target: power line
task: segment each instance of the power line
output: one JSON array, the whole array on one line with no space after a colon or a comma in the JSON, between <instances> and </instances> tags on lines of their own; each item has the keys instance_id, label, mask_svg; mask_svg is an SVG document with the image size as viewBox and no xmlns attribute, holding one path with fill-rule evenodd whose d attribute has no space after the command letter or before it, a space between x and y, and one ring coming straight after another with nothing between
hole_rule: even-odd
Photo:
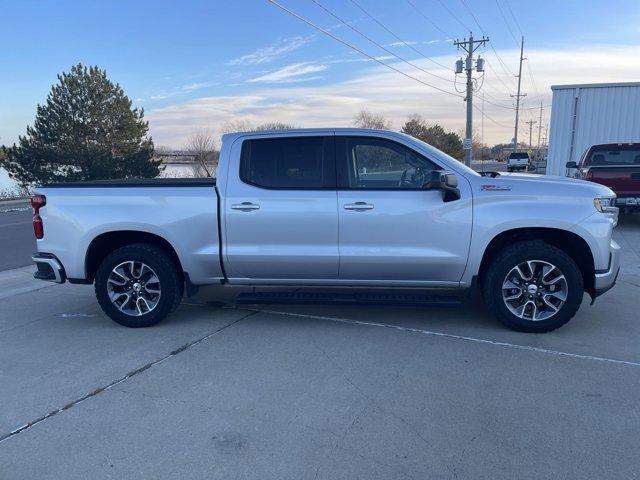
<instances>
[{"instance_id":1,"label":"power line","mask_svg":"<svg viewBox=\"0 0 640 480\"><path fill-rule=\"evenodd\" d=\"M480 24L472 9L469 6L466 0L460 0L463 5L470 15L478 27L484 35L487 35L485 30ZM506 65L496 50L492 43L489 43L490 47L501 65L506 74L511 78L511 76L515 76Z\"/></svg>"},{"instance_id":2,"label":"power line","mask_svg":"<svg viewBox=\"0 0 640 480\"><path fill-rule=\"evenodd\" d=\"M371 19L390 34L397 40L414 51L415 52L422 57L447 70L451 67L442 64L431 58L425 55L420 51L413 46L402 39L386 26L362 7L359 3L354 0L349 0Z\"/></svg>"},{"instance_id":3,"label":"power line","mask_svg":"<svg viewBox=\"0 0 640 480\"><path fill-rule=\"evenodd\" d=\"M351 49L372 60L408 78L418 82L426 86L450 95L460 98L464 98L463 96L455 93L430 84L407 73L373 56L368 54L359 48L334 35L327 30L317 25L311 21L287 8L275 0L266 0L270 3L328 36Z\"/></svg>"},{"instance_id":4,"label":"power line","mask_svg":"<svg viewBox=\"0 0 640 480\"><path fill-rule=\"evenodd\" d=\"M523 35L523 32L518 22L517 18L514 14L512 9L511 8L509 0L504 0L507 7L511 16L512 17L517 28L521 35Z\"/></svg>"},{"instance_id":5,"label":"power line","mask_svg":"<svg viewBox=\"0 0 640 480\"><path fill-rule=\"evenodd\" d=\"M451 39L453 39L453 37L447 33L424 14L424 12L418 8L412 0L406 0L422 17L437 28ZM438 0L441 5L449 14L453 18L465 29L470 30L468 26L441 0ZM496 57L507 77L511 78L511 74L493 46L492 44L491 46ZM494 74L506 89L507 91L511 91L513 88L507 85L499 74L494 70L489 63L489 68ZM512 108L511 106L506 108Z\"/></svg>"},{"instance_id":6,"label":"power line","mask_svg":"<svg viewBox=\"0 0 640 480\"><path fill-rule=\"evenodd\" d=\"M408 4L414 8L424 19L439 31L445 35L448 39L452 40L454 36L452 36L445 31L436 23L427 16L422 10L418 8L412 0L406 0Z\"/></svg>"},{"instance_id":7,"label":"power line","mask_svg":"<svg viewBox=\"0 0 640 480\"><path fill-rule=\"evenodd\" d=\"M336 19L353 31L392 56L421 71L436 78L449 82L454 83L452 80L433 73L426 70L408 60L407 60L388 49L357 29L334 13L317 0L310 0L334 18ZM448 68L443 65L443 67Z\"/></svg>"},{"instance_id":8,"label":"power line","mask_svg":"<svg viewBox=\"0 0 640 480\"><path fill-rule=\"evenodd\" d=\"M526 65L527 65L527 69L532 85L534 91L536 95L540 95L536 85L530 63L528 51L525 50L527 62Z\"/></svg>"},{"instance_id":9,"label":"power line","mask_svg":"<svg viewBox=\"0 0 640 480\"><path fill-rule=\"evenodd\" d=\"M511 87L506 84L500 75L496 72L492 66L491 62L487 61L487 65L488 67L495 76L501 83L505 88L507 92L511 91ZM507 96L510 93L506 93Z\"/></svg>"},{"instance_id":10,"label":"power line","mask_svg":"<svg viewBox=\"0 0 640 480\"><path fill-rule=\"evenodd\" d=\"M520 33L523 35L522 30L508 0L504 0L505 3L508 9L509 13L513 20L513 22ZM539 91L536 84L530 64L530 60L527 61L527 69L533 88L534 92L538 95ZM499 0L495 0L498 7L502 16L506 23L509 30L517 44L517 40L513 34L511 29L510 24L503 13L501 6L500 8ZM525 53L529 59L528 51L525 48Z\"/></svg>"},{"instance_id":11,"label":"power line","mask_svg":"<svg viewBox=\"0 0 640 480\"><path fill-rule=\"evenodd\" d=\"M443 8L466 30L469 31L471 30L459 17L452 12L446 4L446 3L441 0L437 0Z\"/></svg>"},{"instance_id":12,"label":"power line","mask_svg":"<svg viewBox=\"0 0 640 480\"><path fill-rule=\"evenodd\" d=\"M519 43L515 35L512 30L509 22L508 22L503 10L499 2L499 0L495 0L495 2L497 6L501 16L502 17L509 32L512 37L517 45Z\"/></svg>"},{"instance_id":13,"label":"power line","mask_svg":"<svg viewBox=\"0 0 640 480\"><path fill-rule=\"evenodd\" d=\"M487 115L485 111L484 116L484 117L488 119L493 123L501 127L506 129L510 129L512 127L499 122L488 115ZM479 111L481 111L480 107L479 107L476 105L474 105L473 108Z\"/></svg>"}]
</instances>

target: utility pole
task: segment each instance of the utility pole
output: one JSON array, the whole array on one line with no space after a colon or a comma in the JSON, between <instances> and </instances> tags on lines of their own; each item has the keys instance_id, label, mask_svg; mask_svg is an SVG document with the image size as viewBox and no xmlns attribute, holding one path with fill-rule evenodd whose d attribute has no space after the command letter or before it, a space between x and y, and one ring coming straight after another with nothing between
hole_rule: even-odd
<instances>
[{"instance_id":1,"label":"utility pole","mask_svg":"<svg viewBox=\"0 0 640 480\"><path fill-rule=\"evenodd\" d=\"M471 31L469 37L460 41L456 40L454 43L455 46L465 51L467 55L464 67L467 76L466 85L466 124L464 144L465 154L465 164L470 167L472 158L472 149L473 105L473 81L472 74L474 67L473 55L476 49L488 42L489 38L484 36L478 40L474 40ZM477 71L483 71L483 62L478 62ZM461 60L456 67L456 73L461 73Z\"/></svg>"},{"instance_id":2,"label":"utility pole","mask_svg":"<svg viewBox=\"0 0 640 480\"><path fill-rule=\"evenodd\" d=\"M485 103L484 100L484 91L482 94L481 115L481 136L480 140L481 148L481 171L484 172L484 143L483 139L484 135L484 107Z\"/></svg>"},{"instance_id":3,"label":"utility pole","mask_svg":"<svg viewBox=\"0 0 640 480\"><path fill-rule=\"evenodd\" d=\"M540 106L540 110L538 126L538 137L537 146L538 152L540 149L541 132L542 126L542 113L543 109L542 105L542 101L541 99Z\"/></svg>"},{"instance_id":4,"label":"utility pole","mask_svg":"<svg viewBox=\"0 0 640 480\"><path fill-rule=\"evenodd\" d=\"M518 134L519 114L520 98L526 96L527 93L521 94L521 83L522 71L523 53L524 37L522 37L521 44L521 48L519 66L519 72L517 76L518 80L518 86L516 95L511 95L512 99L514 96L516 99L516 106L515 127L513 145L513 152L517 151L518 145Z\"/></svg>"},{"instance_id":5,"label":"utility pole","mask_svg":"<svg viewBox=\"0 0 640 480\"><path fill-rule=\"evenodd\" d=\"M532 126L538 122L534 120L530 120L525 122L526 123L529 125L529 147L531 150L532 146Z\"/></svg>"}]
</instances>

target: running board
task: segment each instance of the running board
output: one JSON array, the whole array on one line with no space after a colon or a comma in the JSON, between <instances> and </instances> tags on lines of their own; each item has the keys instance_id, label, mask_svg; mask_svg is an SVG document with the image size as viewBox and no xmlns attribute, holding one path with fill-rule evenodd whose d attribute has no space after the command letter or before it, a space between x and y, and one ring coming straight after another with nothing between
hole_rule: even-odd
<instances>
[{"instance_id":1,"label":"running board","mask_svg":"<svg viewBox=\"0 0 640 480\"><path fill-rule=\"evenodd\" d=\"M407 294L395 293L327 293L305 292L256 292L254 293L242 293L237 296L236 303L241 304L330 304L353 305L388 305L392 306L407 305L450 307L461 305L461 300L458 296L452 295Z\"/></svg>"}]
</instances>

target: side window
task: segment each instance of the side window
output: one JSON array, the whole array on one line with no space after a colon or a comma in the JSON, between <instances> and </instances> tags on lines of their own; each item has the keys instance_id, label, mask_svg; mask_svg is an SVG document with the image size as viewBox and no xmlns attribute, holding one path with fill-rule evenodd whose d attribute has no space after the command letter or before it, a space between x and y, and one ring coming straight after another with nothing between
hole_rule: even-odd
<instances>
[{"instance_id":1,"label":"side window","mask_svg":"<svg viewBox=\"0 0 640 480\"><path fill-rule=\"evenodd\" d=\"M256 139L244 141L242 147L240 175L243 182L261 187L280 189L302 189L335 188L335 180L333 152L333 139L329 137L291 137L287 138Z\"/></svg>"},{"instance_id":2,"label":"side window","mask_svg":"<svg viewBox=\"0 0 640 480\"><path fill-rule=\"evenodd\" d=\"M420 189L429 179L432 171L440 169L437 165L416 152L395 142L371 138L353 138L349 137L338 143L343 151L342 158L346 158L347 165L348 187L356 189Z\"/></svg>"}]
</instances>

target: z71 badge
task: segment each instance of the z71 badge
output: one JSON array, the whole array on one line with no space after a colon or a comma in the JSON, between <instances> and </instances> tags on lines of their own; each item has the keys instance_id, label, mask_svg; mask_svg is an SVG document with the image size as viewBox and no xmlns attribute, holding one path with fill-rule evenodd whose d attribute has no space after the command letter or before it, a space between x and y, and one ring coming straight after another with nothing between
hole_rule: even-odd
<instances>
[{"instance_id":1,"label":"z71 badge","mask_svg":"<svg viewBox=\"0 0 640 480\"><path fill-rule=\"evenodd\" d=\"M481 186L481 190L484 191L509 191L511 190L511 186L505 185L485 184Z\"/></svg>"}]
</instances>

